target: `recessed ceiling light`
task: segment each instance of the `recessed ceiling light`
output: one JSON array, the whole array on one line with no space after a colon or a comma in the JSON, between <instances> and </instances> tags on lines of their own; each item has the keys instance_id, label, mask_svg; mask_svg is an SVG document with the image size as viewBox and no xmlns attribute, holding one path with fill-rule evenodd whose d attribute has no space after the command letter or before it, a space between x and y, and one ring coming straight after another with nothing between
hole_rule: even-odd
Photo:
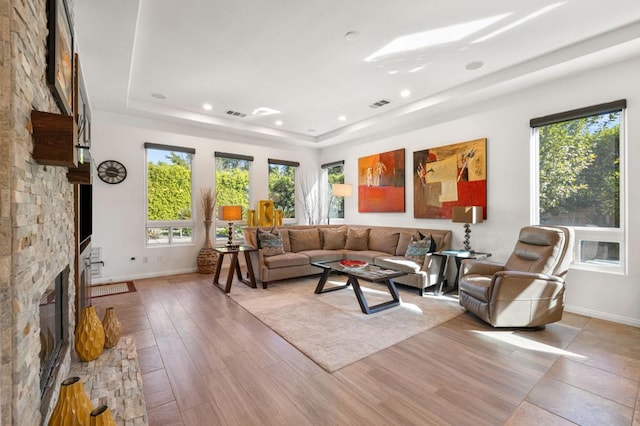
<instances>
[{"instance_id":1,"label":"recessed ceiling light","mask_svg":"<svg viewBox=\"0 0 640 426\"><path fill-rule=\"evenodd\" d=\"M279 120L276 120L275 123L277 126L281 126L283 125L283 121Z\"/></svg>"},{"instance_id":2,"label":"recessed ceiling light","mask_svg":"<svg viewBox=\"0 0 640 426\"><path fill-rule=\"evenodd\" d=\"M211 111L213 107L212 106L211 104L206 103L202 105L202 108L206 111Z\"/></svg>"},{"instance_id":3,"label":"recessed ceiling light","mask_svg":"<svg viewBox=\"0 0 640 426\"><path fill-rule=\"evenodd\" d=\"M346 120L346 116L342 115L338 117L339 122L340 121L344 121Z\"/></svg>"},{"instance_id":4,"label":"recessed ceiling light","mask_svg":"<svg viewBox=\"0 0 640 426\"><path fill-rule=\"evenodd\" d=\"M167 96L163 94L159 93L152 93L151 96L157 99L161 99L162 100L167 99Z\"/></svg>"},{"instance_id":5,"label":"recessed ceiling light","mask_svg":"<svg viewBox=\"0 0 640 426\"><path fill-rule=\"evenodd\" d=\"M407 89L405 89L400 92L400 96L404 98L409 97L411 95L411 91Z\"/></svg>"},{"instance_id":6,"label":"recessed ceiling light","mask_svg":"<svg viewBox=\"0 0 640 426\"><path fill-rule=\"evenodd\" d=\"M348 41L352 41L356 40L359 36L359 33L356 31L349 31L344 34L344 38Z\"/></svg>"},{"instance_id":7,"label":"recessed ceiling light","mask_svg":"<svg viewBox=\"0 0 640 426\"><path fill-rule=\"evenodd\" d=\"M480 68L484 65L482 61L474 61L469 63L464 67L468 70L475 70Z\"/></svg>"}]
</instances>

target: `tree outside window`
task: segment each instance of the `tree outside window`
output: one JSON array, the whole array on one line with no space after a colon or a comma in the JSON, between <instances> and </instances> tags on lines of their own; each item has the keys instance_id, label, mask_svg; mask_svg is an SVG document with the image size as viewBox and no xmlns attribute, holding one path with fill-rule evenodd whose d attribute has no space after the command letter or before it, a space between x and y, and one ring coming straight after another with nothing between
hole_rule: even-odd
<instances>
[{"instance_id":1,"label":"tree outside window","mask_svg":"<svg viewBox=\"0 0 640 426\"><path fill-rule=\"evenodd\" d=\"M297 166L292 163L276 160L269 160L269 198L274 201L274 209L282 209L283 213L283 218L288 219L295 219L295 173Z\"/></svg>"},{"instance_id":2,"label":"tree outside window","mask_svg":"<svg viewBox=\"0 0 640 426\"><path fill-rule=\"evenodd\" d=\"M147 167L147 245L154 245L188 243L193 242L192 187L192 158L195 151L178 147L169 147L151 144L145 144L146 149Z\"/></svg>"},{"instance_id":3,"label":"tree outside window","mask_svg":"<svg viewBox=\"0 0 640 426\"><path fill-rule=\"evenodd\" d=\"M574 228L577 240L574 259L575 264L603 266L621 266L623 245L621 202L621 124L623 109L617 109L535 126L538 148L538 207L537 212L540 225L560 225Z\"/></svg>"},{"instance_id":4,"label":"tree outside window","mask_svg":"<svg viewBox=\"0 0 640 426\"><path fill-rule=\"evenodd\" d=\"M242 215L243 221L246 221L247 211L250 205L249 195L250 185L250 168L253 158L244 156L216 153L216 179L217 201L217 206L226 206L237 205L242 207ZM216 231L216 238L228 240L228 224L218 220ZM243 226L234 226L234 239L242 239ZM218 213L217 210L215 213L217 218Z\"/></svg>"}]
</instances>

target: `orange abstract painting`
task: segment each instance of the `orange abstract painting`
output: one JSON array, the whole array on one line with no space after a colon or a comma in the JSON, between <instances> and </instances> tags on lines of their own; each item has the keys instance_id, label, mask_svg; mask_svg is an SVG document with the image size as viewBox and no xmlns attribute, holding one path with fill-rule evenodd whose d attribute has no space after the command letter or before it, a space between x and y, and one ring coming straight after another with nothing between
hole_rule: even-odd
<instances>
[{"instance_id":1,"label":"orange abstract painting","mask_svg":"<svg viewBox=\"0 0 640 426\"><path fill-rule=\"evenodd\" d=\"M358 212L405 212L405 149L397 150L364 157L358 159Z\"/></svg>"},{"instance_id":2,"label":"orange abstract painting","mask_svg":"<svg viewBox=\"0 0 640 426\"><path fill-rule=\"evenodd\" d=\"M485 220L487 216L486 138L418 151L413 153L414 207L414 218L444 218L451 219L452 206L482 206Z\"/></svg>"}]
</instances>

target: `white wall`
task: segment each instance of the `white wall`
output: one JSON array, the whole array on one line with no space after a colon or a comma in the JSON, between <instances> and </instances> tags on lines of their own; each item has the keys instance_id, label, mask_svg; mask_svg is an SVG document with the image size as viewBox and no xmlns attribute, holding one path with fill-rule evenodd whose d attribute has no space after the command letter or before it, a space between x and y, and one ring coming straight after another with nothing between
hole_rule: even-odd
<instances>
[{"instance_id":1,"label":"white wall","mask_svg":"<svg viewBox=\"0 0 640 426\"><path fill-rule=\"evenodd\" d=\"M301 149L291 150L291 146L274 144L270 147L212 138L200 129L185 128L178 125L97 112L93 123L91 153L96 164L109 159L120 161L127 169L128 175L124 182L114 185L106 184L94 175L93 182L93 224L92 247L101 247L103 264L102 277L93 279L93 284L196 271L197 254L204 243L204 228L199 196L201 187L215 187L215 151L255 156L251 169L251 180L250 195L253 206L257 200L268 199L268 158L281 159L300 162L300 172L316 174L320 167L318 151L314 149ZM196 148L193 165L196 212L196 240L193 245L166 247L145 247L146 190L144 142ZM303 209L297 205L296 217L300 220L304 219ZM212 227L211 237L215 235ZM147 264L142 260L147 257Z\"/></svg>"},{"instance_id":2,"label":"white wall","mask_svg":"<svg viewBox=\"0 0 640 426\"><path fill-rule=\"evenodd\" d=\"M628 100L627 121L628 149L627 153L628 175L627 215L628 219L628 272L626 276L598 273L572 269L567 278L567 310L587 315L640 326L640 267L638 263L640 248L640 193L635 186L640 182L640 170L633 161L640 155L640 85L636 82L640 72L640 58L631 60L538 86L466 108L465 117L367 143L322 150L321 163L345 159L345 182L357 184L357 161L359 157L402 148L406 148L406 213L357 213L357 194L345 200L345 215L347 223L426 227L454 230L454 247L462 247L463 227L442 219L414 219L413 214L413 191L412 172L414 151L480 138L487 138L487 194L487 221L472 226L471 239L475 250L493 252L493 260L504 261L511 253L520 228L530 223L531 181L529 119L537 117L624 98Z\"/></svg>"},{"instance_id":3,"label":"white wall","mask_svg":"<svg viewBox=\"0 0 640 426\"><path fill-rule=\"evenodd\" d=\"M640 180L640 171L633 160L639 156L638 136L640 132L640 89L636 76L640 74L640 58L631 60L545 84L466 108L451 114L455 119L408 132L398 131L396 136L362 143L341 145L321 150L298 149L285 145L266 147L264 141L228 141L209 136L205 130L118 116L95 113L92 153L97 163L106 159L117 159L127 166L130 175L122 184L110 186L94 178L94 247L102 247L105 264L102 281L114 281L195 270L196 255L204 240L200 226L195 246L167 248L144 248L144 142L194 147L197 152L194 163L195 188L212 185L214 180L213 151L254 155L252 200L259 200L267 197L267 157L300 161L303 172L314 174L321 163L345 159L345 183L357 183L357 161L359 157L401 148L406 148L406 213L357 213L357 194L345 201L346 223L426 227L454 230L454 247L462 246L463 227L445 220L413 219L412 156L414 151L480 138L488 138L488 220L472 227L472 242L475 249L492 252L494 261L504 261L511 252L520 227L530 224L530 135L529 122L531 118L624 98L628 101L628 190L627 201L629 267L626 276L571 270L567 280L567 310L587 315L640 326L640 265L632 260L640 258L640 192L633 188ZM148 256L149 264L142 263L142 256ZM298 208L297 216L302 218L302 211Z\"/></svg>"}]
</instances>

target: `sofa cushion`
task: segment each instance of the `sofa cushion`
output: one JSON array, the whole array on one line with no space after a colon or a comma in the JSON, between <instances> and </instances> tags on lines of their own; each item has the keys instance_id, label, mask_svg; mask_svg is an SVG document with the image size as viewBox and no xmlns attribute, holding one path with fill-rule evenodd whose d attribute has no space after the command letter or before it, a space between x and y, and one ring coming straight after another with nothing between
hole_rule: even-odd
<instances>
[{"instance_id":1,"label":"sofa cushion","mask_svg":"<svg viewBox=\"0 0 640 426\"><path fill-rule=\"evenodd\" d=\"M268 257L281 254L284 254L283 241L282 237L278 229L274 227L271 231L265 231L258 228L257 231L258 247L260 247L264 256Z\"/></svg>"},{"instance_id":2,"label":"sofa cushion","mask_svg":"<svg viewBox=\"0 0 640 426\"><path fill-rule=\"evenodd\" d=\"M405 232L400 232L398 242L395 254L397 256L404 256L406 252L408 246L412 239L414 235L417 235L415 233Z\"/></svg>"},{"instance_id":3,"label":"sofa cushion","mask_svg":"<svg viewBox=\"0 0 640 426\"><path fill-rule=\"evenodd\" d=\"M358 229L354 228L349 228L347 232L346 242L345 245L345 249L351 250L362 251L368 250L368 246L369 228Z\"/></svg>"},{"instance_id":4,"label":"sofa cushion","mask_svg":"<svg viewBox=\"0 0 640 426\"><path fill-rule=\"evenodd\" d=\"M318 250L322 249L319 232L316 228L311 229L297 230L289 229L289 238L291 246L291 251L295 253L302 251L311 250Z\"/></svg>"},{"instance_id":5,"label":"sofa cushion","mask_svg":"<svg viewBox=\"0 0 640 426\"><path fill-rule=\"evenodd\" d=\"M291 248L289 234L289 230L285 228L279 230L282 237L283 241L283 247L285 252L292 252Z\"/></svg>"},{"instance_id":6,"label":"sofa cushion","mask_svg":"<svg viewBox=\"0 0 640 426\"><path fill-rule=\"evenodd\" d=\"M369 231L368 248L370 250L379 251L384 252L390 254L395 254L399 238L399 232L392 232L385 229L374 228Z\"/></svg>"},{"instance_id":7,"label":"sofa cushion","mask_svg":"<svg viewBox=\"0 0 640 426\"><path fill-rule=\"evenodd\" d=\"M406 258L412 260L420 265L424 264L424 261L427 254L435 251L436 247L435 241L430 237L426 237L418 239L415 237L413 237L407 248L405 255Z\"/></svg>"},{"instance_id":8,"label":"sofa cushion","mask_svg":"<svg viewBox=\"0 0 640 426\"><path fill-rule=\"evenodd\" d=\"M404 272L409 273L417 273L421 271L422 266L413 261L402 256L384 256L382 257L377 257L374 262L375 265L385 268L393 269Z\"/></svg>"},{"instance_id":9,"label":"sofa cushion","mask_svg":"<svg viewBox=\"0 0 640 426\"><path fill-rule=\"evenodd\" d=\"M376 251L366 250L361 251L346 251L344 258L351 260L358 260L367 262L371 264L374 264L376 257L388 257L389 255L388 253Z\"/></svg>"},{"instance_id":10,"label":"sofa cushion","mask_svg":"<svg viewBox=\"0 0 640 426\"><path fill-rule=\"evenodd\" d=\"M302 254L296 253L285 253L283 254L277 255L264 258L264 262L266 266L270 269L291 267L296 266L305 265L309 264L309 257Z\"/></svg>"},{"instance_id":11,"label":"sofa cushion","mask_svg":"<svg viewBox=\"0 0 640 426\"><path fill-rule=\"evenodd\" d=\"M337 250L344 249L346 241L347 229L346 227L342 227L333 229L329 228L323 228L320 230L322 235L323 245L323 250Z\"/></svg>"},{"instance_id":12,"label":"sofa cushion","mask_svg":"<svg viewBox=\"0 0 640 426\"><path fill-rule=\"evenodd\" d=\"M335 250L309 250L298 253L309 257L309 260L311 263L316 262L322 262L335 261L342 260L344 256L343 256L342 252Z\"/></svg>"}]
</instances>

